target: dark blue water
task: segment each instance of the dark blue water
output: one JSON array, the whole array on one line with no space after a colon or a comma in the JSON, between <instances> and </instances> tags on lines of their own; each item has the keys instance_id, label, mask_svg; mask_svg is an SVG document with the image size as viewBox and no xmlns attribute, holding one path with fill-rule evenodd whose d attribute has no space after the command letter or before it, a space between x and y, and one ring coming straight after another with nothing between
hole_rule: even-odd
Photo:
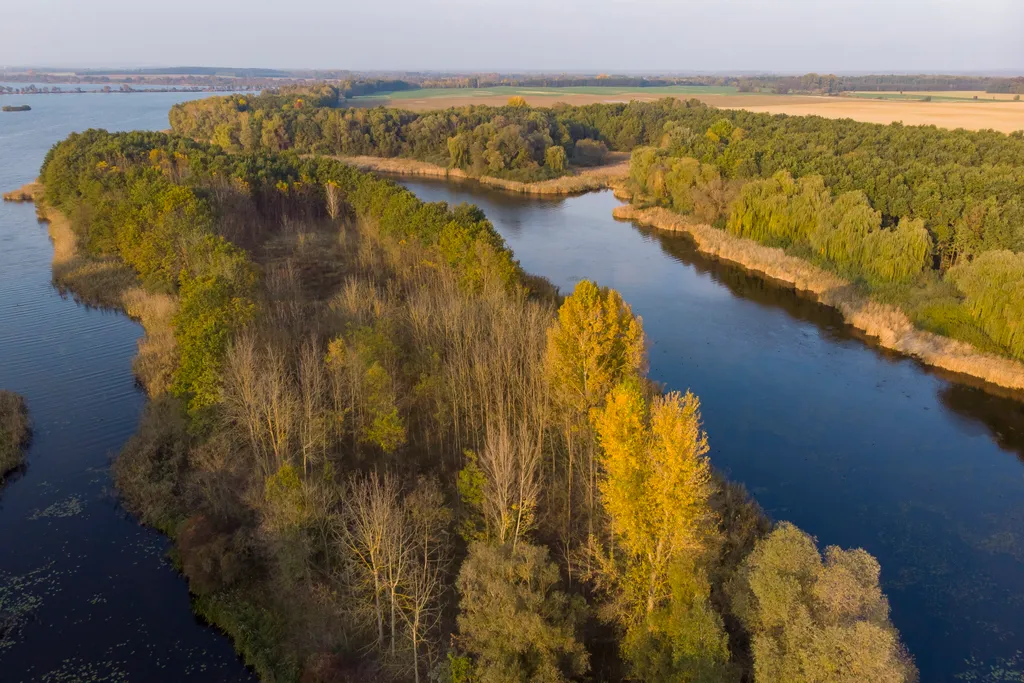
<instances>
[{"instance_id":1,"label":"dark blue water","mask_svg":"<svg viewBox=\"0 0 1024 683\"><path fill-rule=\"evenodd\" d=\"M773 519L788 519L817 537L821 546L864 547L879 559L894 621L921 669L922 681L1024 681L1024 658L1014 661L1024 642L1024 405L931 372L913 360L886 353L854 334L835 312L735 268L701 257L684 237L649 232L611 219L616 200L607 192L554 201L495 192L476 185L402 180L425 201L473 202L485 211L528 272L547 277L567 293L582 277L619 290L643 320L649 342L652 377L677 390L691 389L701 398L715 466L746 485Z\"/></svg>"},{"instance_id":2,"label":"dark blue water","mask_svg":"<svg viewBox=\"0 0 1024 683\"><path fill-rule=\"evenodd\" d=\"M185 582L167 561L168 540L134 522L116 503L108 462L135 430L146 397L135 386L130 366L142 328L118 313L87 308L59 296L50 283L51 246L44 225L37 224L33 205L0 203L0 387L25 395L35 428L25 471L0 490L0 624L0 681L247 681L253 678L235 656L227 638L194 619ZM32 112L0 113L0 189L11 190L34 178L48 148L71 132L97 126L112 129L167 129L170 105L202 95L138 94L129 96L67 95L31 98ZM0 105L18 98L0 97Z\"/></svg>"}]
</instances>

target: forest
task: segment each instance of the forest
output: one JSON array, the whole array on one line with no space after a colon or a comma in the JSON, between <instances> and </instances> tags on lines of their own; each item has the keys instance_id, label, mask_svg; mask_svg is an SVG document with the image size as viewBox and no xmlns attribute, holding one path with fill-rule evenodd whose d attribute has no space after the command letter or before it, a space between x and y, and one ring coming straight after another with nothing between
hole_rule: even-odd
<instances>
[{"instance_id":1,"label":"forest","mask_svg":"<svg viewBox=\"0 0 1024 683\"><path fill-rule=\"evenodd\" d=\"M161 133L110 133L95 130L71 136L50 150L42 170L46 206L67 216L84 254L130 265L145 291L174 300L169 331L147 326L147 335L166 334L172 342L141 377L151 396L138 432L115 461L114 475L126 507L176 540L175 560L190 582L196 612L229 633L246 660L265 681L551 682L577 680L708 681L917 681L916 669L890 620L877 561L862 549L825 548L792 524L770 522L742 488L714 471L697 395L663 391L648 378L644 325L618 293L584 280L564 298L549 283L524 273L484 215L472 205L425 204L401 186L328 158L284 153L230 154L219 146Z\"/></svg>"},{"instance_id":2,"label":"forest","mask_svg":"<svg viewBox=\"0 0 1024 683\"><path fill-rule=\"evenodd\" d=\"M780 76L740 77L736 79L740 91L767 90L778 93L804 93L833 95L854 91L886 92L943 91L982 91L990 93L1024 93L1024 78L1015 78L984 76L926 74L907 74L843 75L807 73L801 76Z\"/></svg>"},{"instance_id":3,"label":"forest","mask_svg":"<svg viewBox=\"0 0 1024 683\"><path fill-rule=\"evenodd\" d=\"M573 136L553 110L530 108L520 97L502 108L478 107L425 114L381 107L371 109L338 107L337 89L330 85L307 90L297 89L252 97L236 96L204 100L194 106L176 105L170 115L173 131L196 139L211 142L229 151L283 151L350 156L359 155L413 158L467 171L476 176L485 175L522 181L537 181L564 175L570 162L580 165L601 164L607 148L597 140L589 140L576 144L588 136Z\"/></svg>"},{"instance_id":4,"label":"forest","mask_svg":"<svg viewBox=\"0 0 1024 683\"><path fill-rule=\"evenodd\" d=\"M947 130L929 126L882 125L809 116L782 116L712 108L695 100L532 108L519 101L502 108L477 106L422 113L386 108L263 106L281 96L267 94L254 99L215 98L176 105L170 116L175 132L234 151L279 150L338 155L405 156L468 170L473 174L533 181L564 173L570 164L600 164L607 149L632 152L631 182L636 202L662 205L706 222L790 251L855 280L875 298L901 306L918 327L968 342L983 350L1024 358L1024 331L1018 331L1019 300L1014 291L1024 279L1013 254L1024 251L1024 131L1009 135L991 131ZM989 251L1002 256L979 258Z\"/></svg>"}]
</instances>

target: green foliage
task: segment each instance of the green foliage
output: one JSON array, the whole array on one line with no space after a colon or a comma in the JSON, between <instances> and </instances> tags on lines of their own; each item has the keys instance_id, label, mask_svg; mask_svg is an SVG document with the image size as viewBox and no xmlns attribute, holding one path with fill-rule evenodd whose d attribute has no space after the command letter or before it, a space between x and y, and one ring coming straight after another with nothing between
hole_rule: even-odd
<instances>
[{"instance_id":1,"label":"green foliage","mask_svg":"<svg viewBox=\"0 0 1024 683\"><path fill-rule=\"evenodd\" d=\"M287 651L287 627L276 611L268 605L262 604L254 599L260 593L256 591L235 590L193 598L193 608L200 617L233 635L235 649L248 665L254 669L261 680L283 683L297 683L300 676L300 666L293 655Z\"/></svg>"},{"instance_id":2,"label":"green foliage","mask_svg":"<svg viewBox=\"0 0 1024 683\"><path fill-rule=\"evenodd\" d=\"M784 522L757 544L744 565L735 588L734 606L752 636L756 681L827 682L831 683L869 681L900 683L917 681L917 671L901 645L898 633L889 620L889 605L879 587L879 565L873 557L861 549L847 551L833 546L826 549L824 562L812 538L792 525Z\"/></svg>"},{"instance_id":3,"label":"green foliage","mask_svg":"<svg viewBox=\"0 0 1024 683\"><path fill-rule=\"evenodd\" d=\"M623 657L631 664L633 678L651 683L670 683L681 680L696 683L724 683L736 679L736 672L730 664L730 653L722 619L712 606L710 600L710 585L702 569L687 558L683 558L673 566L669 578L671 597L667 604L660 607L645 621L633 624L627 631L622 642Z\"/></svg>"},{"instance_id":4,"label":"green foliage","mask_svg":"<svg viewBox=\"0 0 1024 683\"><path fill-rule=\"evenodd\" d=\"M567 167L567 156L563 147L556 145L546 148L544 159L545 166L555 173L563 173Z\"/></svg>"},{"instance_id":5,"label":"green foliage","mask_svg":"<svg viewBox=\"0 0 1024 683\"><path fill-rule=\"evenodd\" d=\"M966 297L966 306L981 328L997 343L1008 349L1018 358L1024 358L1024 254L1000 250L985 252L971 262L959 264L949 272L949 277Z\"/></svg>"},{"instance_id":6,"label":"green foliage","mask_svg":"<svg viewBox=\"0 0 1024 683\"><path fill-rule=\"evenodd\" d=\"M459 472L457 479L457 489L462 506L459 534L467 542L483 540L486 535L486 529L484 513L484 492L486 484L486 476L479 465L479 457L474 451L468 450L464 453L467 462Z\"/></svg>"},{"instance_id":7,"label":"green foliage","mask_svg":"<svg viewBox=\"0 0 1024 683\"><path fill-rule=\"evenodd\" d=\"M475 679L479 683L518 683L522 681L537 683L555 683L583 675L588 671L588 654L576 635L585 609L581 597L571 598L557 589L559 574L557 566L549 561L547 549L523 543L496 546L477 541L471 545L458 577L457 587L461 596L458 620L461 643L475 659Z\"/></svg>"},{"instance_id":8,"label":"green foliage","mask_svg":"<svg viewBox=\"0 0 1024 683\"><path fill-rule=\"evenodd\" d=\"M577 140L550 110L531 109L522 97L512 98L505 108L478 107L419 113L381 107L374 109L337 109L333 103L316 105L309 97L300 100L273 93L252 97L228 96L175 105L170 117L175 132L200 140L217 143L232 151L279 151L291 149L301 153L410 157L466 170L475 175L489 175L525 181L540 180L561 175L567 171L565 152Z\"/></svg>"}]
</instances>

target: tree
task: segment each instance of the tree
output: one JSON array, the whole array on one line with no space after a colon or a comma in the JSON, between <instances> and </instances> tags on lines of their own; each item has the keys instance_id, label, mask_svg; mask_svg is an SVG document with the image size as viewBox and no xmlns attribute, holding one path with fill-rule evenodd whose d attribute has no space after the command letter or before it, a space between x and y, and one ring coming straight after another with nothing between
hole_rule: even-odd
<instances>
[{"instance_id":1,"label":"tree","mask_svg":"<svg viewBox=\"0 0 1024 683\"><path fill-rule=\"evenodd\" d=\"M684 554L701 552L712 527L713 516L709 504L712 489L707 439L700 425L699 401L691 392L684 395L675 392L655 398L649 406L639 378L630 378L611 391L605 406L594 419L603 455L600 488L615 544L626 556L626 566L619 583L627 595L631 621L641 615L650 616L659 605L671 595L668 578L670 565Z\"/></svg>"},{"instance_id":2,"label":"tree","mask_svg":"<svg viewBox=\"0 0 1024 683\"><path fill-rule=\"evenodd\" d=\"M669 575L670 598L646 619L630 625L621 642L623 656L630 663L633 678L650 683L674 683L679 680L694 683L725 683L736 679L737 669L730 664L730 650L722 619L712 606L710 598L711 588L704 568L695 564L688 555L673 563Z\"/></svg>"},{"instance_id":3,"label":"tree","mask_svg":"<svg viewBox=\"0 0 1024 683\"><path fill-rule=\"evenodd\" d=\"M713 490L706 437L701 429L698 398L674 392L648 401L640 377L631 377L612 390L603 408L595 411L594 422L602 452L600 489L611 532L609 551L599 553L595 577L597 586L612 597L605 611L627 630L622 643L623 657L632 664L634 676L647 681L725 681L730 676L728 641L721 619L710 604L710 587L705 568L714 519L709 500Z\"/></svg>"},{"instance_id":4,"label":"tree","mask_svg":"<svg viewBox=\"0 0 1024 683\"><path fill-rule=\"evenodd\" d=\"M567 446L565 520L568 535L571 516L577 513L572 504L576 460L582 457L586 469L583 479L586 505L584 518L592 535L596 505L597 469L592 445L589 439L589 418L591 410L599 406L612 388L625 377L638 373L646 364L642 320L634 315L617 291L599 287L589 280L582 280L559 308L557 321L548 330L545 360L545 372L557 413L561 418Z\"/></svg>"},{"instance_id":5,"label":"tree","mask_svg":"<svg viewBox=\"0 0 1024 683\"><path fill-rule=\"evenodd\" d=\"M327 181L324 186L325 191L326 207L329 215L332 220L337 220L341 213L342 205L342 195L338 186L334 181Z\"/></svg>"},{"instance_id":6,"label":"tree","mask_svg":"<svg viewBox=\"0 0 1024 683\"><path fill-rule=\"evenodd\" d=\"M457 580L460 602L458 621L461 643L475 658L475 680L481 683L556 683L585 674L588 669L588 654L576 635L585 608L581 597L571 598L556 588L559 578L557 566L549 561L547 549L522 542L515 547L477 542L471 545Z\"/></svg>"},{"instance_id":7,"label":"tree","mask_svg":"<svg viewBox=\"0 0 1024 683\"><path fill-rule=\"evenodd\" d=\"M781 523L770 535L759 541L743 565L733 588L733 607L752 636L756 682L763 683L782 681L797 683L852 683L866 681L885 683L903 683L917 681L917 672L889 618L889 605L879 586L880 565L863 549L845 550L833 546L826 549L824 562L813 538L789 523Z\"/></svg>"},{"instance_id":8,"label":"tree","mask_svg":"<svg viewBox=\"0 0 1024 683\"><path fill-rule=\"evenodd\" d=\"M414 683L420 682L422 650L426 650L428 667L436 657L431 636L440 624L443 613L442 597L449 588L446 576L451 551L448 530L451 519L451 512L445 507L441 491L433 480L421 479L414 490L403 501L405 528L408 535L404 550L410 557L409 568L398 597L401 617L405 623L413 655Z\"/></svg>"},{"instance_id":9,"label":"tree","mask_svg":"<svg viewBox=\"0 0 1024 683\"><path fill-rule=\"evenodd\" d=\"M565 149L558 145L549 146L545 151L545 164L552 172L561 173L565 171L567 166L567 159Z\"/></svg>"}]
</instances>

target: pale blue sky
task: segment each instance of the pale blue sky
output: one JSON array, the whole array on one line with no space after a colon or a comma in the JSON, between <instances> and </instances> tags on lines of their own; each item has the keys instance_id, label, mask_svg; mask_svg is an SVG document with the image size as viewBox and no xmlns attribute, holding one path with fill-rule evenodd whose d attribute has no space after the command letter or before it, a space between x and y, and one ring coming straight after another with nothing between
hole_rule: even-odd
<instances>
[{"instance_id":1,"label":"pale blue sky","mask_svg":"<svg viewBox=\"0 0 1024 683\"><path fill-rule=\"evenodd\" d=\"M191 65L423 70L720 71L754 70L798 72L1015 70L1024 73L1024 0L601 0L0 0L0 65L146 66Z\"/></svg>"}]
</instances>

